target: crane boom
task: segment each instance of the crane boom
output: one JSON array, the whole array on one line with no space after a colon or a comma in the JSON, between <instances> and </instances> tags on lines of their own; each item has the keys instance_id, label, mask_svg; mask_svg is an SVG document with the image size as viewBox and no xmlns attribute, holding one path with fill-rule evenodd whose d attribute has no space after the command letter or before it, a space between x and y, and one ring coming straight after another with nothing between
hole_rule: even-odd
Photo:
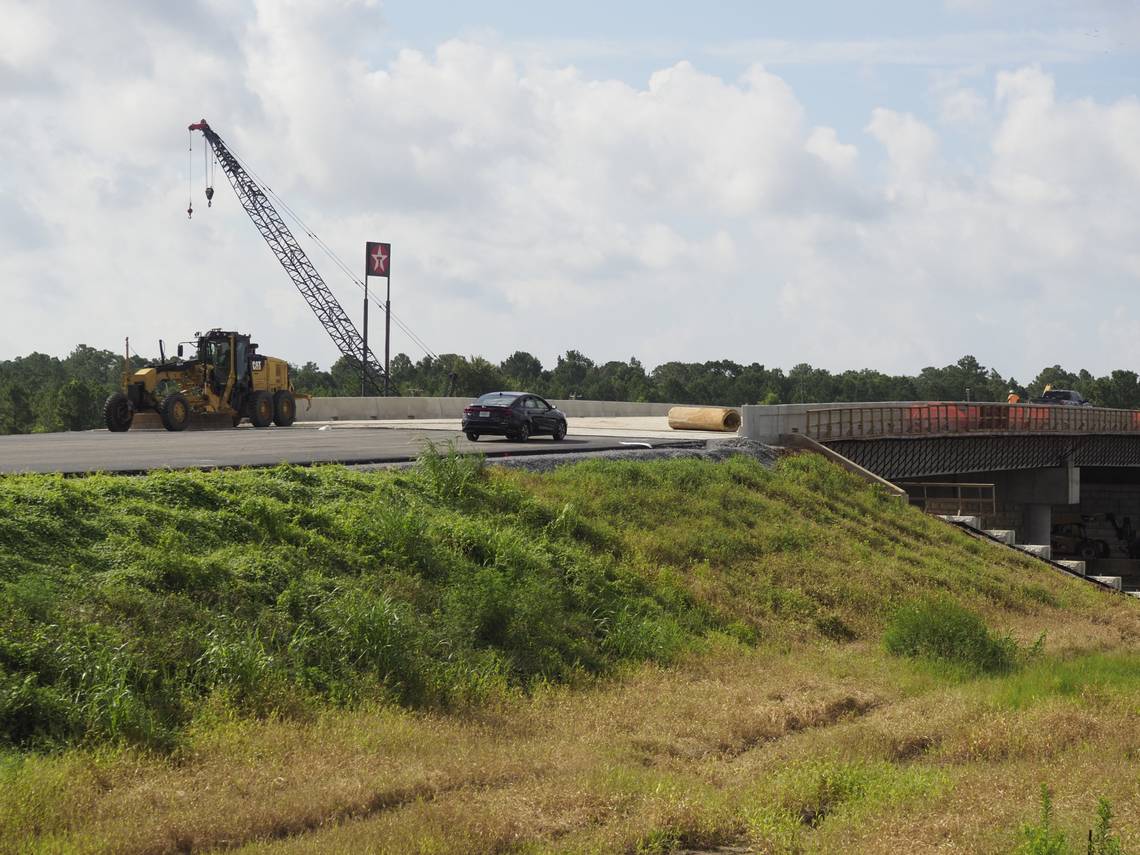
<instances>
[{"instance_id":1,"label":"crane boom","mask_svg":"<svg viewBox=\"0 0 1140 855\"><path fill-rule=\"evenodd\" d=\"M366 350L363 338L262 189L249 175L216 132L203 120L188 126L190 131L201 131L214 153L246 212L276 257L342 354L359 370L363 364L363 373L374 392L379 393L383 387L384 369L370 349Z\"/></svg>"}]
</instances>

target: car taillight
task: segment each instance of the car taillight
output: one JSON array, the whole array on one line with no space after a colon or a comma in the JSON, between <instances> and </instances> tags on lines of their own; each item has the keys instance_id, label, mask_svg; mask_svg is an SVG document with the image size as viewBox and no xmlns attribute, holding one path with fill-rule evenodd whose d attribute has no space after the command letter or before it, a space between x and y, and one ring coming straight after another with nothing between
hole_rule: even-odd
<instances>
[{"instance_id":1,"label":"car taillight","mask_svg":"<svg viewBox=\"0 0 1140 855\"><path fill-rule=\"evenodd\" d=\"M472 406L466 406L463 411L464 414L473 414L477 412L479 408Z\"/></svg>"}]
</instances>

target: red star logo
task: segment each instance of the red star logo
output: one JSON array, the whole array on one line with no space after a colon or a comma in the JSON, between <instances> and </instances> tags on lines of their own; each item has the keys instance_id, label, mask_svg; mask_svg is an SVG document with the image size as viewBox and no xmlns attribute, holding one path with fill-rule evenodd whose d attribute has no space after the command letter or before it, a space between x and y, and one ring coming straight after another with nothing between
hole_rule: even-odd
<instances>
[{"instance_id":1,"label":"red star logo","mask_svg":"<svg viewBox=\"0 0 1140 855\"><path fill-rule=\"evenodd\" d=\"M379 275L385 275L387 272L387 265L389 256L383 252L385 248L383 244L377 244L375 250L370 256L373 268L373 273Z\"/></svg>"}]
</instances>

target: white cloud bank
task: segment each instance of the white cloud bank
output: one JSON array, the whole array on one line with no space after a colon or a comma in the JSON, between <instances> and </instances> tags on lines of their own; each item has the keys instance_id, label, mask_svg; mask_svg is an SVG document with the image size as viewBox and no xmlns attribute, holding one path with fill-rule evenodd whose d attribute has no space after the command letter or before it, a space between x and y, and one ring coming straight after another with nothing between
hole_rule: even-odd
<instances>
[{"instance_id":1,"label":"white cloud bank","mask_svg":"<svg viewBox=\"0 0 1140 855\"><path fill-rule=\"evenodd\" d=\"M367 239L393 242L393 310L435 350L501 358L520 348L550 364L569 347L601 360L639 356L645 363L726 358L788 367L802 360L833 369L866 367L909 373L968 354L1019 378L1053 362L1100 371L1140 364L1137 221L1140 180L1140 103L1058 99L1051 76L1035 66L1009 69L930 109L948 124L935 126L885 105L868 115L865 134L849 140L810 117L786 81L758 66L729 81L679 61L637 86L521 59L503 44L450 40L429 54L404 50L381 64L369 59L386 36L375 4L262 2L240 16L211 1L149 16L127 3L112 28L105 7L14 4L0 51L0 96L8 122L0 146L0 283L4 335L0 358L39 350L63 355L77 342L118 349L123 336L176 339L217 324L251 330L268 353L329 365L337 353L239 208L219 170L214 208L202 198L200 138L194 142L194 220L186 222L188 123L203 116L355 268ZM946 156L943 136L965 122L988 136L975 163ZM359 316L360 294L314 249L313 259L353 316ZM424 354L396 330L392 350ZM383 347L375 310L372 343Z\"/></svg>"}]
</instances>

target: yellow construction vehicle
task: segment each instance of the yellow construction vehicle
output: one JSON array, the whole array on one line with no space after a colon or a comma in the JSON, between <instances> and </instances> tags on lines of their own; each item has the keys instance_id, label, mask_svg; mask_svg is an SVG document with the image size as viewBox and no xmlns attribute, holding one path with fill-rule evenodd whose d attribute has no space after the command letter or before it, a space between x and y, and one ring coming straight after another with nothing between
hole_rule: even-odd
<instances>
[{"instance_id":1,"label":"yellow construction vehicle","mask_svg":"<svg viewBox=\"0 0 1140 855\"><path fill-rule=\"evenodd\" d=\"M108 430L115 432L128 431L137 412L155 411L168 431L182 431L188 426L192 417L205 415L230 416L234 428L246 417L256 427L266 427L273 423L281 427L292 426L296 415L296 397L291 382L288 363L280 359L259 354L248 334L213 329L204 334L196 332L194 341L177 344L177 357L168 362L160 341L160 362L130 371L129 350L124 366L122 390L111 395L104 404L104 417ZM184 343L196 347L196 356L183 360Z\"/></svg>"}]
</instances>

